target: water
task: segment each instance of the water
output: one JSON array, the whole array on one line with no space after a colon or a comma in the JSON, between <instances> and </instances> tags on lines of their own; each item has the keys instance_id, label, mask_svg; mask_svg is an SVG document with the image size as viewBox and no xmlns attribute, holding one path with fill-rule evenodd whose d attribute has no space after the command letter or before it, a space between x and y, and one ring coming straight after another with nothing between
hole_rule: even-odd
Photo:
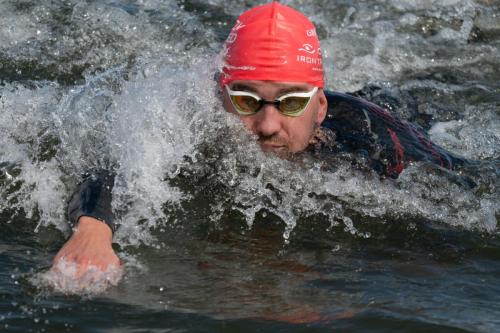
<instances>
[{"instance_id":1,"label":"water","mask_svg":"<svg viewBox=\"0 0 500 333\"><path fill-rule=\"evenodd\" d=\"M316 23L326 58L327 86L338 91L355 91L428 130L433 140L451 151L481 163L452 174L418 162L410 167L396 180L381 179L368 171L353 169L347 157L330 157L327 162L308 154L287 162L262 153L235 118L223 112L213 78L216 55L237 15L259 1L135 1L0 1L0 225L0 329L9 332L253 332L257 331L320 332L335 330L382 332L403 331L488 332L500 330L500 268L499 203L500 101L499 94L500 2L487 0L407 1L282 1L305 12ZM69 233L65 212L67 199L86 170L103 167L117 171L113 207L123 212L115 246L124 263L124 276L118 285L96 295L92 290L66 295L50 287L55 278L45 272Z\"/></svg>"}]
</instances>

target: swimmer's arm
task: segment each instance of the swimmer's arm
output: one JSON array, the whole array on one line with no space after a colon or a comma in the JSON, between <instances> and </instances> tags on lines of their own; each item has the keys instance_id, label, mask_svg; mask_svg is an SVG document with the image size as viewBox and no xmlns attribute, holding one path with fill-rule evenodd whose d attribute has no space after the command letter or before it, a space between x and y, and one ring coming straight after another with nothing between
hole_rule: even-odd
<instances>
[{"instance_id":1,"label":"swimmer's arm","mask_svg":"<svg viewBox=\"0 0 500 333\"><path fill-rule=\"evenodd\" d=\"M102 271L120 266L120 261L112 247L112 237L116 227L111 205L111 193L114 182L114 175L108 171L102 170L88 175L80 185L73 195L68 207L68 214L74 233L54 258L53 269L57 269L66 263L78 266L74 278L79 278L93 266Z\"/></svg>"},{"instance_id":2,"label":"swimmer's arm","mask_svg":"<svg viewBox=\"0 0 500 333\"><path fill-rule=\"evenodd\" d=\"M71 224L74 228L82 216L87 216L96 219L109 226L113 233L117 228L115 221L115 216L113 212L111 204L112 200L112 191L114 184L115 174L106 170L99 170L88 174L78 188L73 194L68 206L68 216Z\"/></svg>"}]
</instances>

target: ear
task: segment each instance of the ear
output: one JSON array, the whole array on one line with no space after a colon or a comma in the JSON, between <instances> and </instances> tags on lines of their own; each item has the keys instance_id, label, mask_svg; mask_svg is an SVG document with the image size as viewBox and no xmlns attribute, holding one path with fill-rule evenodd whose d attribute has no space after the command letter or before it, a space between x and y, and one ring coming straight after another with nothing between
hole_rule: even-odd
<instances>
[{"instance_id":1,"label":"ear","mask_svg":"<svg viewBox=\"0 0 500 333\"><path fill-rule=\"evenodd\" d=\"M328 108L328 101L326 97L322 88L321 87L317 93L318 99L318 107L317 112L316 123L318 126L322 123L326 116Z\"/></svg>"}]
</instances>

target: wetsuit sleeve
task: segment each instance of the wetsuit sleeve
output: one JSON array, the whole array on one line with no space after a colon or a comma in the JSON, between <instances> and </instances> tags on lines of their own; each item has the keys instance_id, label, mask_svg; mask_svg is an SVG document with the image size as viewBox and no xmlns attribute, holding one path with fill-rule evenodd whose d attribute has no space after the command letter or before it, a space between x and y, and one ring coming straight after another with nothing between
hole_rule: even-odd
<instances>
[{"instance_id":1,"label":"wetsuit sleeve","mask_svg":"<svg viewBox=\"0 0 500 333\"><path fill-rule=\"evenodd\" d=\"M111 204L112 200L112 192L115 175L108 171L101 170L99 171L90 173L86 176L72 196L68 205L68 214L71 225L75 226L78 220L82 216L89 216L97 219L105 223L115 232L117 228L115 221L115 216L113 212Z\"/></svg>"},{"instance_id":2,"label":"wetsuit sleeve","mask_svg":"<svg viewBox=\"0 0 500 333\"><path fill-rule=\"evenodd\" d=\"M365 151L369 157L371 167L381 174L396 178L411 161L427 161L448 169L452 169L467 162L467 160L453 154L433 143L427 136L423 130L401 119L382 108L365 100L346 94L327 92L329 106L327 118L322 125L334 131L338 142L342 146L342 150L350 152Z\"/></svg>"}]
</instances>

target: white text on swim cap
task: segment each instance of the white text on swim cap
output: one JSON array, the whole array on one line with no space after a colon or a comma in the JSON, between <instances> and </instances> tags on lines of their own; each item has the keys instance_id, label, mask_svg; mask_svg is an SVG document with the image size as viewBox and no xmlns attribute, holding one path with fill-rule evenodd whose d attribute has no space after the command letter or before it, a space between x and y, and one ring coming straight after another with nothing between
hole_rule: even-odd
<instances>
[{"instance_id":1,"label":"white text on swim cap","mask_svg":"<svg viewBox=\"0 0 500 333\"><path fill-rule=\"evenodd\" d=\"M306 64L322 65L322 59L320 58L315 58L302 55L297 55L297 56L296 60L299 62L308 63Z\"/></svg>"}]
</instances>

